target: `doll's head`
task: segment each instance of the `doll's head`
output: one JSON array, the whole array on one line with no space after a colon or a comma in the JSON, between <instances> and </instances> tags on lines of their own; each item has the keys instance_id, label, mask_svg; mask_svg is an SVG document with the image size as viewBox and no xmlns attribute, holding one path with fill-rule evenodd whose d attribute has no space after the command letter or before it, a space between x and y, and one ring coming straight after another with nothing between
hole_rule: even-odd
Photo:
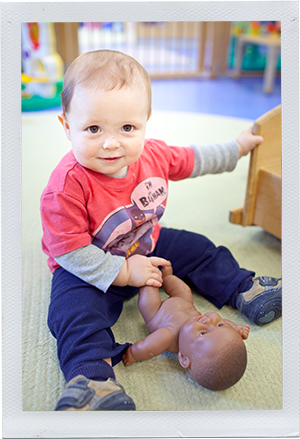
<instances>
[{"instance_id":1,"label":"doll's head","mask_svg":"<svg viewBox=\"0 0 300 439\"><path fill-rule=\"evenodd\" d=\"M67 70L64 78L63 89L61 96L62 106L64 114L68 113L73 95L76 87L80 86L83 88L92 88L105 91L118 90L125 88L132 88L141 89L142 92L146 92L146 96L148 103L148 120L151 114L151 82L148 74L144 68L133 58L121 52L110 50L97 50L81 54L73 61Z\"/></svg>"},{"instance_id":2,"label":"doll's head","mask_svg":"<svg viewBox=\"0 0 300 439\"><path fill-rule=\"evenodd\" d=\"M179 349L178 358L180 363L184 368L188 368L192 378L205 388L212 390L224 390L232 386L238 382L244 374L247 363L247 354L244 342L240 334L217 313L207 313L190 319L182 326L179 336Z\"/></svg>"}]
</instances>

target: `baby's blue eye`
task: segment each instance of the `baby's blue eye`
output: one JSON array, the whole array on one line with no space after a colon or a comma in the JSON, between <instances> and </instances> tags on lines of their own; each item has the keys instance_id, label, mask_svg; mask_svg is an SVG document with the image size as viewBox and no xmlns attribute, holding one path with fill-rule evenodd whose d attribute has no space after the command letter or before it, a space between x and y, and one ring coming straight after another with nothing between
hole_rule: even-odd
<instances>
[{"instance_id":1,"label":"baby's blue eye","mask_svg":"<svg viewBox=\"0 0 300 439\"><path fill-rule=\"evenodd\" d=\"M126 132L130 132L132 131L134 127L131 125L125 125L121 128Z\"/></svg>"},{"instance_id":2,"label":"baby's blue eye","mask_svg":"<svg viewBox=\"0 0 300 439\"><path fill-rule=\"evenodd\" d=\"M95 126L91 126L86 129L92 134L95 134L99 132L100 130L100 128L98 126L94 125Z\"/></svg>"},{"instance_id":3,"label":"baby's blue eye","mask_svg":"<svg viewBox=\"0 0 300 439\"><path fill-rule=\"evenodd\" d=\"M224 325L225 324L222 323L218 324L219 327L224 326Z\"/></svg>"}]
</instances>

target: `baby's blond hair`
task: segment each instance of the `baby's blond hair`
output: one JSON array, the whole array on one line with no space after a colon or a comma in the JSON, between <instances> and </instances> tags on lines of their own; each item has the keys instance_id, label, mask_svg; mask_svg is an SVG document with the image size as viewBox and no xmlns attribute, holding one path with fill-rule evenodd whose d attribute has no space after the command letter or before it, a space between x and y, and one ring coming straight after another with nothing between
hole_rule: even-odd
<instances>
[{"instance_id":1,"label":"baby's blond hair","mask_svg":"<svg viewBox=\"0 0 300 439\"><path fill-rule=\"evenodd\" d=\"M80 85L89 88L97 88L101 90L110 91L115 89L118 90L124 87L138 87L146 91L149 102L148 119L151 114L151 82L147 71L133 58L121 52L110 50L95 50L97 51L88 52L80 55L72 62L67 70L64 78L63 89L61 96L62 108L65 115L70 109L70 105L76 86Z\"/></svg>"},{"instance_id":2,"label":"baby's blond hair","mask_svg":"<svg viewBox=\"0 0 300 439\"><path fill-rule=\"evenodd\" d=\"M227 389L237 383L242 377L246 369L247 363L247 353L245 345L242 338L239 340L233 340L225 345L214 357L213 359L208 359L194 353L191 359L191 363L189 371L194 380L203 387L211 390L218 391Z\"/></svg>"}]
</instances>

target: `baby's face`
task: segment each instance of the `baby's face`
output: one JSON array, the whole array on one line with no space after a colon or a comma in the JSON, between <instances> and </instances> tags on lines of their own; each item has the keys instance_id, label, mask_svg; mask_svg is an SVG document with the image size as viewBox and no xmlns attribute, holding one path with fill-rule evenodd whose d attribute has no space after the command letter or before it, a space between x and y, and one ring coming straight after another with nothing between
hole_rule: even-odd
<instances>
[{"instance_id":1,"label":"baby's face","mask_svg":"<svg viewBox=\"0 0 300 439\"><path fill-rule=\"evenodd\" d=\"M211 312L206 313L206 314L193 317L186 322L181 328L179 336L179 350L181 354L191 358L193 353L197 352L198 354L207 358L213 358L218 351L226 344L232 340L237 339L235 338L241 339L240 334L230 325L225 321L222 318L219 314Z\"/></svg>"},{"instance_id":2,"label":"baby's face","mask_svg":"<svg viewBox=\"0 0 300 439\"><path fill-rule=\"evenodd\" d=\"M72 143L72 148L76 159L83 166L96 172L117 177L123 177L129 165L137 161L143 151L149 103L146 92L138 87L126 88L119 90L105 91L77 86L71 102L70 110L65 116L61 113L59 118L63 125L68 138Z\"/></svg>"}]
</instances>

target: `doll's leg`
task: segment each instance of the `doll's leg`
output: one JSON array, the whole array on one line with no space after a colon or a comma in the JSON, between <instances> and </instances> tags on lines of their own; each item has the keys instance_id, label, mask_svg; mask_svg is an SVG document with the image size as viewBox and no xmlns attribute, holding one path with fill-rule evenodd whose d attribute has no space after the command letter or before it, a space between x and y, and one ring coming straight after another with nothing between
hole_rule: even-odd
<instances>
[{"instance_id":1,"label":"doll's leg","mask_svg":"<svg viewBox=\"0 0 300 439\"><path fill-rule=\"evenodd\" d=\"M161 299L158 288L150 286L144 286L139 289L139 293L138 306L146 324L150 322L157 312L161 305Z\"/></svg>"},{"instance_id":2,"label":"doll's leg","mask_svg":"<svg viewBox=\"0 0 300 439\"><path fill-rule=\"evenodd\" d=\"M193 303L193 298L191 290L187 284L177 276L173 275L172 267L162 267L163 283L163 288L166 293L171 297L180 297L192 303Z\"/></svg>"}]
</instances>

